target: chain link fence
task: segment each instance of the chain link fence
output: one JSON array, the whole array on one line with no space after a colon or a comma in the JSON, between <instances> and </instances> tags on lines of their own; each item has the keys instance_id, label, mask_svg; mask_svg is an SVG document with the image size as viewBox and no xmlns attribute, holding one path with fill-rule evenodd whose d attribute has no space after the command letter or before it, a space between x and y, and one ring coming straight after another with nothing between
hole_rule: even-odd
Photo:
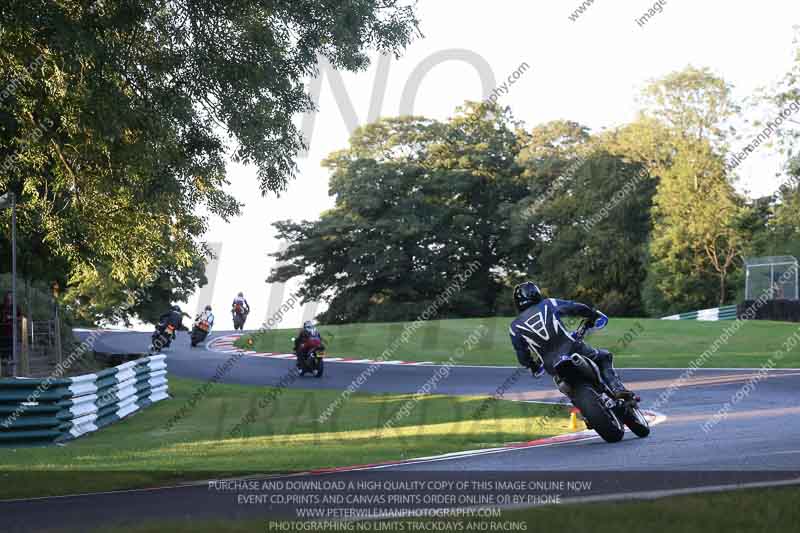
<instances>
[{"instance_id":1,"label":"chain link fence","mask_svg":"<svg viewBox=\"0 0 800 533\"><path fill-rule=\"evenodd\" d=\"M17 347L18 360L15 365L12 354L13 320L11 301L11 274L0 274L0 376L27 376L34 377L47 375L63 358L63 351L71 346L70 328L64 324L55 300L47 284L20 279L17 280Z\"/></svg>"},{"instance_id":2,"label":"chain link fence","mask_svg":"<svg viewBox=\"0 0 800 533\"><path fill-rule=\"evenodd\" d=\"M765 294L769 300L796 300L800 299L798 291L798 260L792 256L765 256L765 257L745 258L746 277L745 290L745 300L756 300Z\"/></svg>"}]
</instances>

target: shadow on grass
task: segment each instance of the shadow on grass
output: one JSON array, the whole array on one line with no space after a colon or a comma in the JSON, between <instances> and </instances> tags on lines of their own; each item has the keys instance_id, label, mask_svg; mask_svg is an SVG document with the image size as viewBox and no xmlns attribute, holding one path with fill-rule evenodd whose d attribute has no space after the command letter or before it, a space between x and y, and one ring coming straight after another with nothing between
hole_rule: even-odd
<instances>
[{"instance_id":1,"label":"shadow on grass","mask_svg":"<svg viewBox=\"0 0 800 533\"><path fill-rule=\"evenodd\" d=\"M4 452L1 471L0 498L49 495L158 485L183 480L216 478L231 474L288 472L413 458L478 448L494 447L510 442L526 441L567 431L568 411L542 405L496 400L483 407L486 398L427 395L417 398L409 394L386 395L354 394L323 424L317 418L341 393L334 391L286 389L263 409L256 409L254 418L242 437L233 438L228 434L270 389L262 387L216 384L188 413L168 430L165 424L203 384L194 380L172 379L170 383L172 398L95 433L59 447L15 449ZM407 416L393 418L406 405ZM386 429L385 423L395 418L393 427Z\"/></svg>"}]
</instances>

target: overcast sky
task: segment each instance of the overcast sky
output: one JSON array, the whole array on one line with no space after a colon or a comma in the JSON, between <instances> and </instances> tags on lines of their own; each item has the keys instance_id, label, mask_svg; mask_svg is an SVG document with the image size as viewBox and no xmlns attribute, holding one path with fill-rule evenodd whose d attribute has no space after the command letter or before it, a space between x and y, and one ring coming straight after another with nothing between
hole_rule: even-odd
<instances>
[{"instance_id":1,"label":"overcast sky","mask_svg":"<svg viewBox=\"0 0 800 533\"><path fill-rule=\"evenodd\" d=\"M194 296L184 308L191 313L209 298L217 313L217 329L231 329L230 302L237 292L243 290L253 309L248 327L257 328L268 314L270 286L264 282L275 260L267 255L278 248L271 223L280 219L312 220L334 204L328 193L328 175L319 162L330 152L347 146L353 111L360 124L366 123L371 107L381 116L396 116L402 111L444 120L465 100L482 100L524 63L530 66L499 100L529 127L555 119L575 120L597 131L632 121L638 108L636 98L646 81L688 66L709 67L734 85L736 97L745 98L780 79L793 63L793 25L800 22L800 3L796 0L764 0L757 2L710 0L662 0L662 10L643 25L636 23L655 3L642 0L596 0L573 22L569 17L581 4L580 0L540 1L510 1L420 0L417 12L424 38L416 40L400 59L374 60L369 70L356 74L342 73L343 89L337 96L328 76L323 76L313 130L306 128L311 150L299 162L299 176L280 197L260 197L254 168L229 164L230 190L245 205L242 216L228 223L212 219L208 242L223 242L213 296L205 295L202 303ZM752 195L771 194L776 188L781 160L768 149L761 149L739 168L741 180L738 186ZM299 326L303 312L298 305L283 322L283 327ZM288 286L282 299L288 298L292 285Z\"/></svg>"}]
</instances>

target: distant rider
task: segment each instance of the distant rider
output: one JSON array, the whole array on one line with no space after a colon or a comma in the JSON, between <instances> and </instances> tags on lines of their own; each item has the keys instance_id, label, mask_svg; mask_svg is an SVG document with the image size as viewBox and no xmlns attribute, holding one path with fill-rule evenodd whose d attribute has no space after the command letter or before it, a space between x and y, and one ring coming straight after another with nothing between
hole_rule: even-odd
<instances>
[{"instance_id":1,"label":"distant rider","mask_svg":"<svg viewBox=\"0 0 800 533\"><path fill-rule=\"evenodd\" d=\"M612 363L613 357L609 351L594 348L583 342L575 340L561 321L561 316L579 316L589 320L590 326L604 314L582 303L550 298L544 299L538 286L529 281L516 286L513 292L514 303L520 314L511 324L509 329L512 343L520 364L530 369L535 377L540 377L546 370L548 374L554 375L553 366L560 355L578 353L594 361L600 369L602 378L618 398L632 397L633 393L626 389L615 370Z\"/></svg>"},{"instance_id":2,"label":"distant rider","mask_svg":"<svg viewBox=\"0 0 800 533\"><path fill-rule=\"evenodd\" d=\"M206 321L209 327L208 330L210 332L213 326L214 320L214 314L212 313L212 309L210 305L206 305L204 311L197 315L195 319L195 323L199 323L202 321Z\"/></svg>"},{"instance_id":3,"label":"distant rider","mask_svg":"<svg viewBox=\"0 0 800 533\"><path fill-rule=\"evenodd\" d=\"M250 310L250 307L247 301L243 296L243 292L239 292L237 296L233 301L232 308L232 312L235 313L238 311L245 315L249 314Z\"/></svg>"},{"instance_id":4,"label":"distant rider","mask_svg":"<svg viewBox=\"0 0 800 533\"><path fill-rule=\"evenodd\" d=\"M311 321L306 321L298 334L294 340L294 351L297 358L297 364L298 368L302 367L301 362L304 363L310 349L318 349L320 352L325 350L320 333Z\"/></svg>"}]
</instances>

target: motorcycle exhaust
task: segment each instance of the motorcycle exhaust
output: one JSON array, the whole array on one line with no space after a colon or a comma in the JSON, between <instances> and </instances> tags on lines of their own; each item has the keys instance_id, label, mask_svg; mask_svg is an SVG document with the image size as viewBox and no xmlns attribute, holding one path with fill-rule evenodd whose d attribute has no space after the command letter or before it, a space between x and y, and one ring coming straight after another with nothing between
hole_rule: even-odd
<instances>
[{"instance_id":1,"label":"motorcycle exhaust","mask_svg":"<svg viewBox=\"0 0 800 533\"><path fill-rule=\"evenodd\" d=\"M597 383L601 382L599 371L594 363L590 362L582 356L574 352L570 357L571 362L579 369L590 382Z\"/></svg>"},{"instance_id":2,"label":"motorcycle exhaust","mask_svg":"<svg viewBox=\"0 0 800 533\"><path fill-rule=\"evenodd\" d=\"M566 396L571 398L573 393L573 389L567 382L560 379L557 379L555 382L557 387L560 392Z\"/></svg>"}]
</instances>

